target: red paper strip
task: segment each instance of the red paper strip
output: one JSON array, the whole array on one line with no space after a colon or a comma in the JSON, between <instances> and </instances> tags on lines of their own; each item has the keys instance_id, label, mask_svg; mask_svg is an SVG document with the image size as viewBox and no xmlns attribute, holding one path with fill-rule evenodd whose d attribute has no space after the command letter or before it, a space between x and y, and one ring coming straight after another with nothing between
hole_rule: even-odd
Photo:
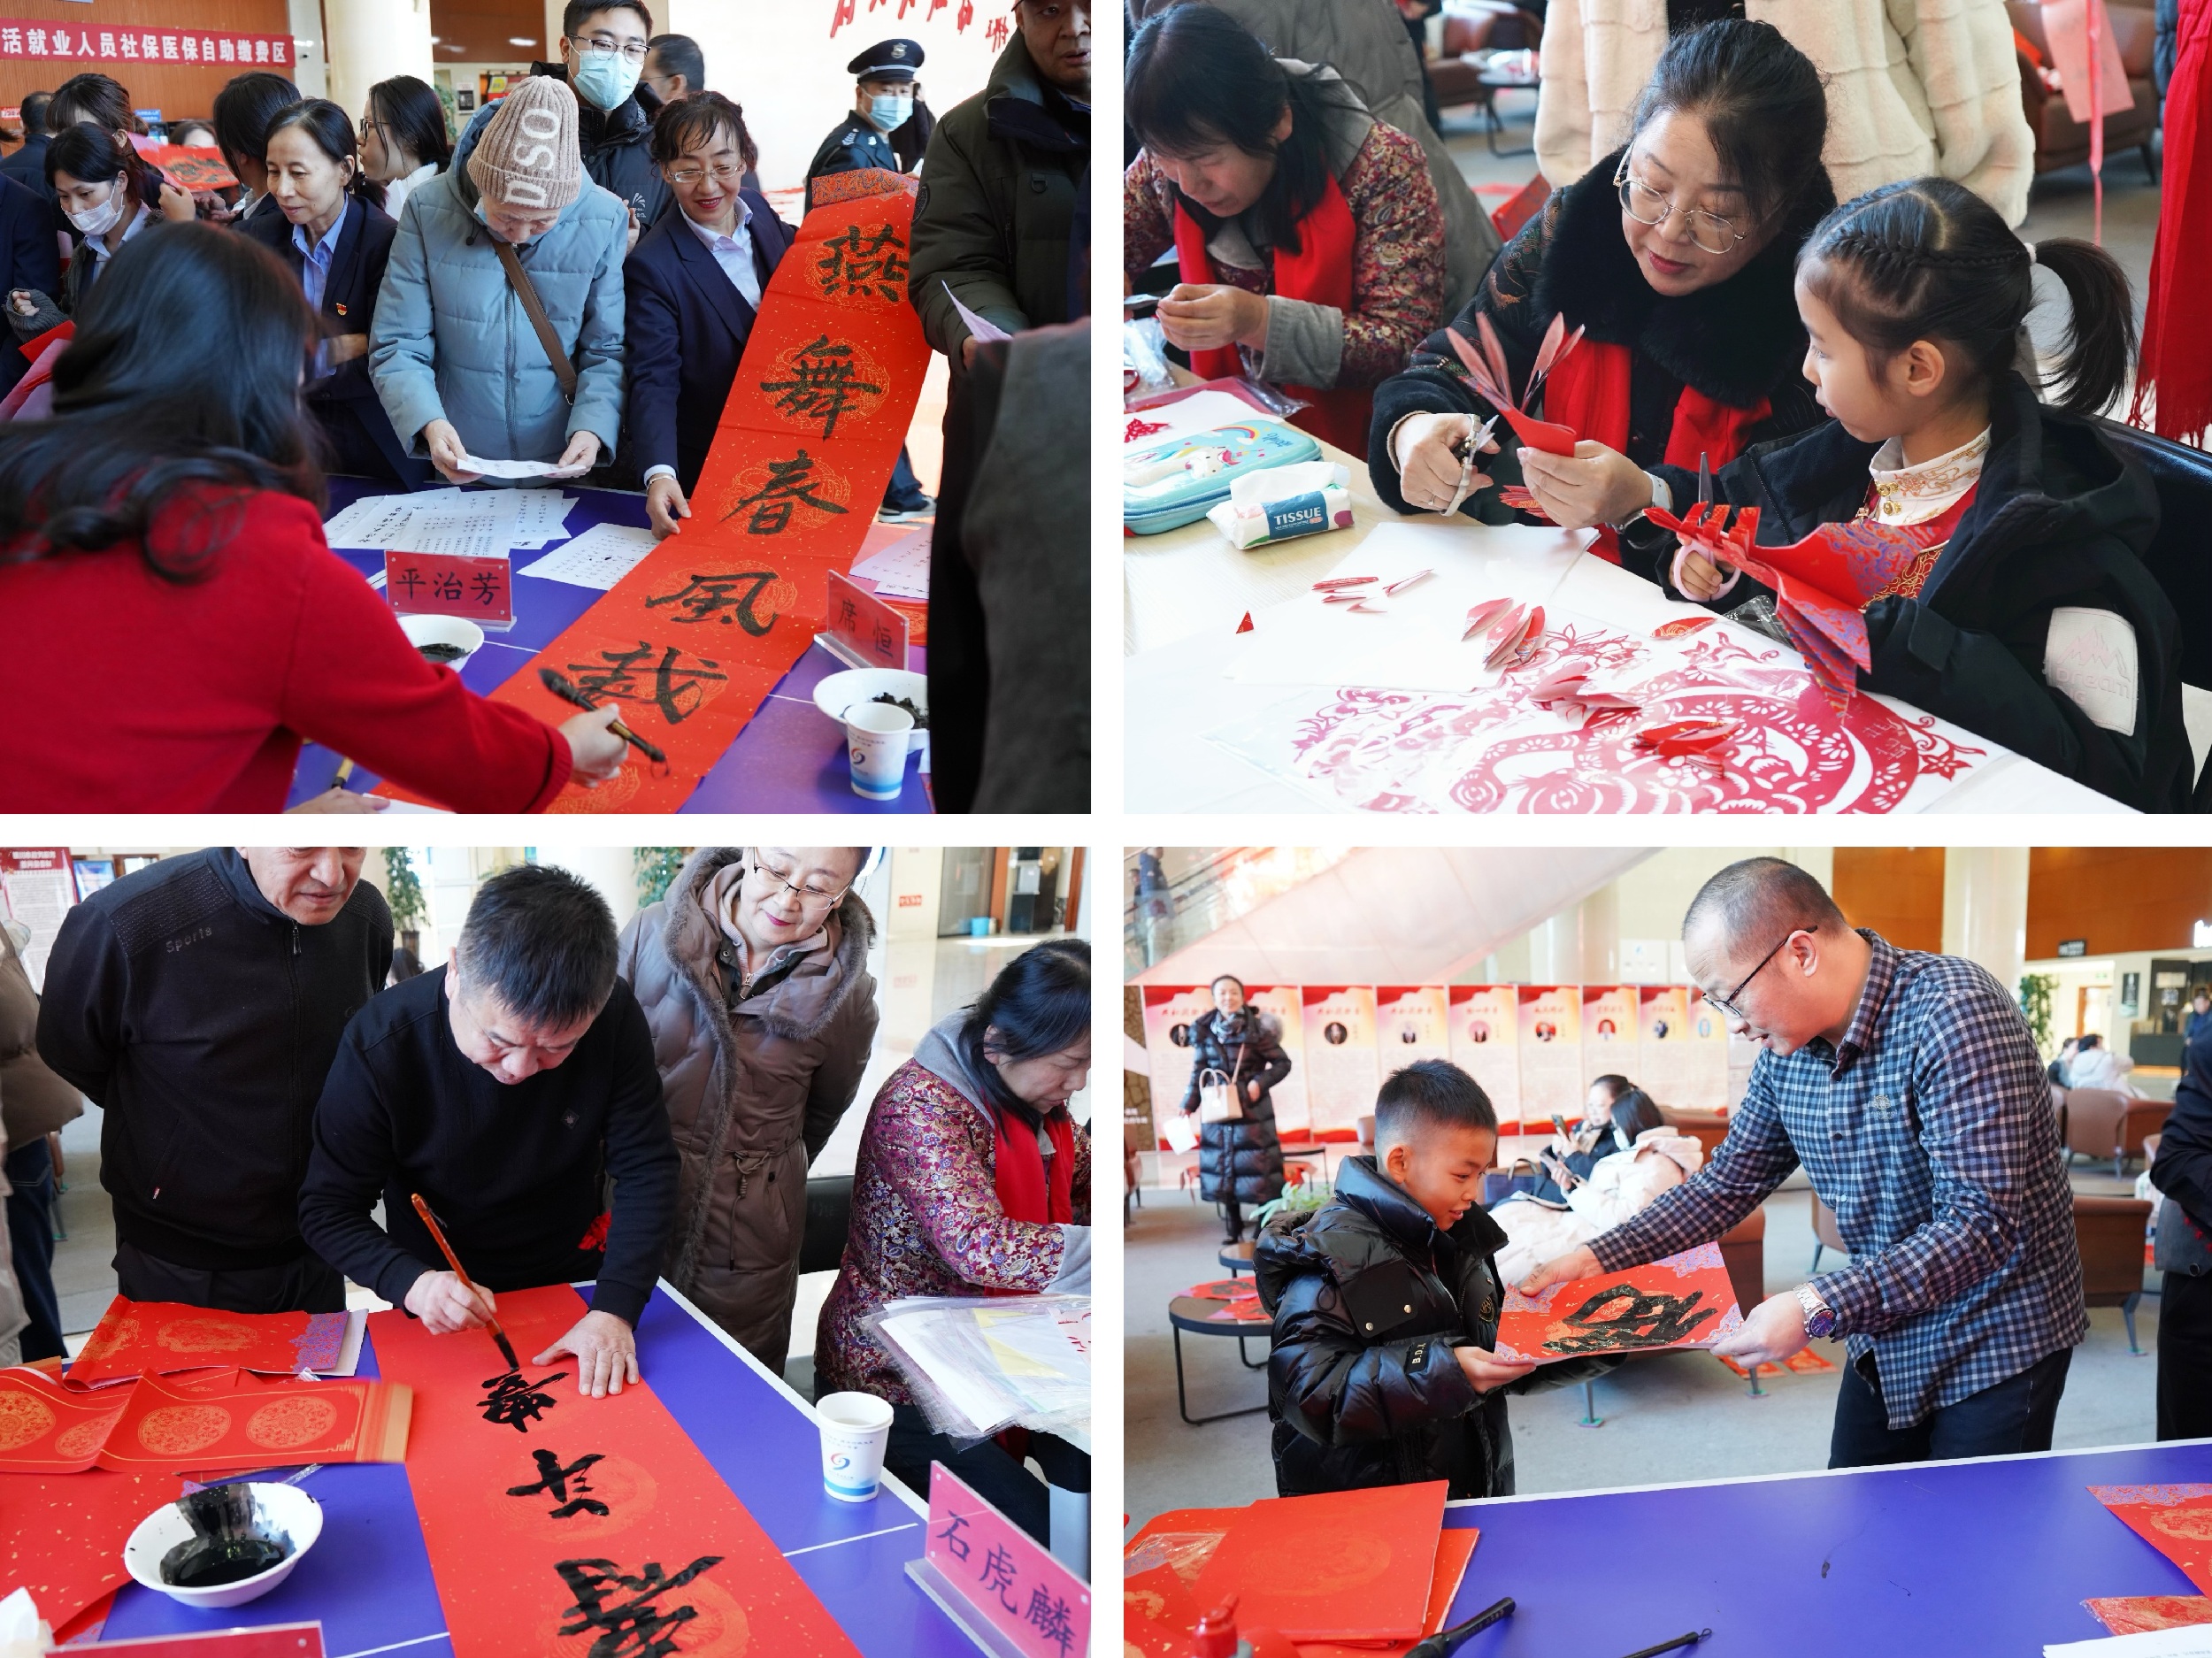
<instances>
[{"instance_id":1,"label":"red paper strip","mask_svg":"<svg viewBox=\"0 0 2212 1658\"><path fill-rule=\"evenodd\" d=\"M2139 1597L2103 1597L2084 1600L2084 1607L2115 1636L2212 1623L2212 1597L2172 1595Z\"/></svg>"},{"instance_id":2,"label":"red paper strip","mask_svg":"<svg viewBox=\"0 0 2212 1658\"><path fill-rule=\"evenodd\" d=\"M268 35L197 29L115 27L109 19L105 27L37 19L0 18L0 60L47 59L108 64L161 64L217 66L287 66L291 60L292 37L288 35Z\"/></svg>"},{"instance_id":3,"label":"red paper strip","mask_svg":"<svg viewBox=\"0 0 2212 1658\"><path fill-rule=\"evenodd\" d=\"M1256 1501L1232 1519L1227 1533L1197 1577L1194 1590L1202 1609L1239 1594L1238 1622L1248 1629L1274 1629L1294 1641L1397 1642L1419 1639L1434 1568L1448 1483L1440 1481Z\"/></svg>"},{"instance_id":4,"label":"red paper strip","mask_svg":"<svg viewBox=\"0 0 2212 1658\"><path fill-rule=\"evenodd\" d=\"M163 1375L217 1365L284 1376L335 1366L339 1359L347 1324L346 1314L233 1315L177 1303L139 1303L118 1295L67 1371L69 1385L81 1387L135 1378L145 1371Z\"/></svg>"},{"instance_id":5,"label":"red paper strip","mask_svg":"<svg viewBox=\"0 0 2212 1658\"><path fill-rule=\"evenodd\" d=\"M543 687L537 670L555 667L596 702L619 702L624 721L669 756L665 768L633 756L617 779L592 791L572 784L550 808L561 812L668 811L682 805L824 625L828 573L849 571L872 521L918 400L930 353L905 292L914 179L866 170L836 176L841 188L812 210L768 285L681 533L664 541L588 611L492 695L556 725L576 711ZM378 794L418 799L388 782Z\"/></svg>"},{"instance_id":6,"label":"red paper strip","mask_svg":"<svg viewBox=\"0 0 2212 1658\"><path fill-rule=\"evenodd\" d=\"M0 1474L0 1586L28 1588L42 1617L59 1631L129 1579L122 1562L123 1547L141 1520L181 1494L181 1480L171 1473L121 1474L97 1470L75 1474Z\"/></svg>"},{"instance_id":7,"label":"red paper strip","mask_svg":"<svg viewBox=\"0 0 2212 1658\"><path fill-rule=\"evenodd\" d=\"M167 1470L204 1472L304 1463L397 1462L404 1459L411 1404L411 1391L402 1384L344 1379L314 1382L270 1381L234 1370L193 1387L147 1375L132 1388L99 1454L99 1465L115 1470Z\"/></svg>"},{"instance_id":8,"label":"red paper strip","mask_svg":"<svg viewBox=\"0 0 2212 1658\"><path fill-rule=\"evenodd\" d=\"M241 181L223 159L219 147L159 145L148 148L141 152L145 160L160 168L173 183L188 192L214 191L239 187Z\"/></svg>"},{"instance_id":9,"label":"red paper strip","mask_svg":"<svg viewBox=\"0 0 2212 1658\"><path fill-rule=\"evenodd\" d=\"M1447 1529L1440 1533L1425 1622L1424 1634L1433 1634L1443 1627L1479 1539L1479 1528ZM1383 1646L1296 1642L1299 1658L1403 1658L1415 1643L1409 1641Z\"/></svg>"},{"instance_id":10,"label":"red paper strip","mask_svg":"<svg viewBox=\"0 0 2212 1658\"><path fill-rule=\"evenodd\" d=\"M2212 1594L2212 1484L2088 1487L2092 1494L2117 1517L2182 1570L2198 1589Z\"/></svg>"},{"instance_id":11,"label":"red paper strip","mask_svg":"<svg viewBox=\"0 0 2212 1658\"><path fill-rule=\"evenodd\" d=\"M407 1469L457 1658L577 1658L594 1634L611 1651L643 1652L651 1641L676 1638L684 1658L859 1657L855 1647L647 1386L595 1401L577 1393L572 1360L502 1375L497 1355L481 1332L436 1338L397 1311L369 1319L380 1373L413 1385L417 1403ZM573 1290L558 1286L500 1294L499 1316L519 1354L542 1351L572 1328L587 1309Z\"/></svg>"},{"instance_id":12,"label":"red paper strip","mask_svg":"<svg viewBox=\"0 0 2212 1658\"><path fill-rule=\"evenodd\" d=\"M0 1371L0 1474L75 1474L92 1468L128 1401L128 1390L88 1393L74 1391L41 1370L18 1366Z\"/></svg>"},{"instance_id":13,"label":"red paper strip","mask_svg":"<svg viewBox=\"0 0 2212 1658\"><path fill-rule=\"evenodd\" d=\"M1645 1265L1554 1286L1533 1298L1508 1287L1494 1349L1502 1358L1540 1364L1587 1355L1656 1351L1686 1347L1705 1347L1740 1326L1742 1319L1717 1244L1709 1244Z\"/></svg>"}]
</instances>

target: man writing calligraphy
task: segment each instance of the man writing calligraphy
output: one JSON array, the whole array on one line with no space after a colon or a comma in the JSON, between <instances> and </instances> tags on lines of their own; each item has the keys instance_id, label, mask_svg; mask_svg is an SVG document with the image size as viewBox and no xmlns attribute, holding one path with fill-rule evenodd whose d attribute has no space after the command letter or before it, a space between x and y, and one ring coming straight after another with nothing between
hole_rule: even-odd
<instances>
[{"instance_id":1,"label":"man writing calligraphy","mask_svg":"<svg viewBox=\"0 0 2212 1658\"><path fill-rule=\"evenodd\" d=\"M1816 878L1778 858L1751 858L1724 868L1693 899L1683 928L1690 974L1736 1035L1763 1048L1725 1140L1702 1171L1620 1225L1536 1270L1525 1292L1643 1263L1717 1239L1743 1219L1801 1163L1818 1197L1834 1212L1852 1263L1762 1302L1714 1352L1747 1364L1784 1362L1816 1337L1839 1336L1848 1346L1832 1432L1832 1468L2047 1450L2072 1349L2088 1331L2070 1195L2039 1056L2024 1017L2003 986L1974 962L1897 948L1870 931L1853 930Z\"/></svg>"},{"instance_id":2,"label":"man writing calligraphy","mask_svg":"<svg viewBox=\"0 0 2212 1658\"><path fill-rule=\"evenodd\" d=\"M315 1115L315 1147L300 1205L300 1230L334 1263L442 1335L481 1327L495 1315L497 1292L593 1278L592 1311L530 1363L572 1355L578 1390L598 1398L641 1379L634 1329L653 1289L673 1211L678 1166L648 1026L633 994L617 978L617 931L605 901L579 879L552 867L521 865L490 877L473 901L450 963L380 994L349 1025ZM412 1207L416 1194L425 1197L470 1278L454 1274ZM604 1181L615 1188L611 1213L601 1210ZM386 1226L371 1217L381 1198Z\"/></svg>"}]
</instances>

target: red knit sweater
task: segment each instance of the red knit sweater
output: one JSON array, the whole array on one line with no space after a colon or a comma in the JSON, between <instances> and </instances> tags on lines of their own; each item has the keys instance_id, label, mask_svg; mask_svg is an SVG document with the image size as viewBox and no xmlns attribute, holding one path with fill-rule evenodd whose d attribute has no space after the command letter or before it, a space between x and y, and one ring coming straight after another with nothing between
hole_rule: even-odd
<instances>
[{"instance_id":1,"label":"red knit sweater","mask_svg":"<svg viewBox=\"0 0 2212 1658\"><path fill-rule=\"evenodd\" d=\"M296 497L269 491L252 495L205 579L179 585L150 571L137 544L0 564L0 641L18 700L0 725L0 810L64 811L279 811L283 807L303 737L323 743L363 766L458 811L507 812L543 809L566 784L572 757L561 733L523 711L486 701L413 649L383 600L328 547L314 509Z\"/></svg>"}]
</instances>

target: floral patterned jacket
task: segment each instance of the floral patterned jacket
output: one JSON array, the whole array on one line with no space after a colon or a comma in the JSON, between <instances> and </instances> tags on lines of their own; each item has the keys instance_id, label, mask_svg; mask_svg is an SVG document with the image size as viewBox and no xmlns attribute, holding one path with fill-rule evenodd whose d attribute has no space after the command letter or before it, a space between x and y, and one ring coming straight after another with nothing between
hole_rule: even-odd
<instances>
[{"instance_id":1,"label":"floral patterned jacket","mask_svg":"<svg viewBox=\"0 0 2212 1658\"><path fill-rule=\"evenodd\" d=\"M994 1125L962 1092L914 1060L887 1077L871 1106L858 1155L849 1233L839 1277L820 1314L815 1352L818 1396L838 1391L866 1391L897 1404L914 1402L902 1377L862 1321L902 1296L979 1295L996 1291L1041 1293L1059 1276L1067 1243L1061 1226L1010 1220L995 1195ZM1090 1136L1078 1128L1072 1194L1074 1224L1089 1224Z\"/></svg>"}]
</instances>

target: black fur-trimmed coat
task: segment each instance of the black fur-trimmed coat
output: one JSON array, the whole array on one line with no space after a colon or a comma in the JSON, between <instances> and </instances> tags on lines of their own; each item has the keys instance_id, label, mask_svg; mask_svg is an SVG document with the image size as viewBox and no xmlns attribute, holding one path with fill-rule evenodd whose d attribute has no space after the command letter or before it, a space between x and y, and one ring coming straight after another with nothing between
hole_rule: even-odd
<instances>
[{"instance_id":1,"label":"black fur-trimmed coat","mask_svg":"<svg viewBox=\"0 0 2212 1658\"><path fill-rule=\"evenodd\" d=\"M1240 1039L1225 1034L1223 1016L1217 1010L1202 1015L1191 1026L1194 1068L1181 1109L1189 1113L1199 1109L1199 1079L1207 1071L1217 1071L1234 1078L1233 1091L1243 1109L1243 1120L1201 1124L1199 1162L1202 1197L1208 1201L1234 1201L1244 1205L1260 1205L1281 1195L1284 1185L1284 1164L1275 1125L1271 1088L1289 1075L1293 1064L1280 1046L1281 1025L1275 1017L1257 1008L1247 1008ZM1257 1100L1249 1097L1248 1085L1256 1080L1261 1085Z\"/></svg>"},{"instance_id":2,"label":"black fur-trimmed coat","mask_svg":"<svg viewBox=\"0 0 2212 1658\"><path fill-rule=\"evenodd\" d=\"M1555 314L1586 330L1586 340L1632 348L1628 458L1648 468L1663 459L1678 398L1686 386L1730 407L1750 408L1764 397L1772 411L1747 434L1754 443L1814 427L1824 418L1801 372L1808 340L1793 297L1793 266L1802 239L1835 202L1824 184L1817 196L1793 205L1786 229L1727 280L1679 297L1662 296L1647 283L1621 231L1622 209L1613 180L1622 153L1616 150L1549 201L1501 253L1472 300L1449 325L1468 339L1477 339L1477 312L1487 315L1504 350L1516 391L1525 385L1544 334ZM1370 437L1370 472L1379 497L1395 510L1409 512L1387 444L1391 431L1411 412L1452 412L1487 418L1493 411L1471 387L1442 330L1425 341L1408 368L1376 389ZM1500 485L1522 481L1511 431L1502 420L1495 434L1502 452L1483 457L1479 468ZM1462 513L1486 523L1525 522L1484 489L1463 505Z\"/></svg>"},{"instance_id":3,"label":"black fur-trimmed coat","mask_svg":"<svg viewBox=\"0 0 2212 1658\"><path fill-rule=\"evenodd\" d=\"M874 924L857 894L849 894L830 919L831 948L807 955L790 971L731 1006L723 969L724 933L703 902L715 875L743 857L742 848L703 848L689 859L662 902L637 913L622 931L618 969L646 1014L681 1168L678 1209L666 1277L738 1342L779 1374L787 1353L804 1227L806 1171L857 1094L878 1024L875 982L865 963Z\"/></svg>"}]
</instances>

